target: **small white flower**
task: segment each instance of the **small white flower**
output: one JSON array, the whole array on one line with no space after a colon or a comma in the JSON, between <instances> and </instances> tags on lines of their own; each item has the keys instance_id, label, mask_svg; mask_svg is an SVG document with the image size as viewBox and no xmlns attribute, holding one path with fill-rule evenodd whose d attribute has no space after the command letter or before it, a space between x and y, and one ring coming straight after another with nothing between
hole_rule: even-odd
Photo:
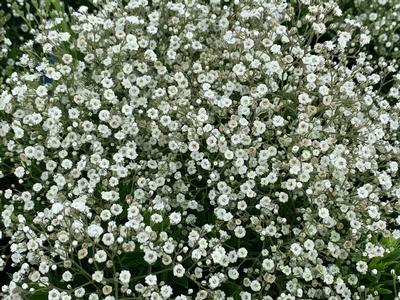
<instances>
[{"instance_id":1,"label":"small white flower","mask_svg":"<svg viewBox=\"0 0 400 300\"><path fill-rule=\"evenodd\" d=\"M181 221L181 214L178 212L174 212L170 214L169 219L171 225L176 225L180 223Z\"/></svg>"},{"instance_id":2,"label":"small white flower","mask_svg":"<svg viewBox=\"0 0 400 300\"><path fill-rule=\"evenodd\" d=\"M71 272L69 271L67 271L62 274L62 279L66 282L67 282L71 281L73 277Z\"/></svg>"},{"instance_id":3,"label":"small white flower","mask_svg":"<svg viewBox=\"0 0 400 300\"><path fill-rule=\"evenodd\" d=\"M357 261L356 267L357 271L358 271L363 274L366 274L368 269L368 267L367 263L363 261L359 261L358 263Z\"/></svg>"},{"instance_id":4,"label":"small white flower","mask_svg":"<svg viewBox=\"0 0 400 300\"><path fill-rule=\"evenodd\" d=\"M301 93L298 97L299 103L304 105L308 104L312 102L308 94L304 93Z\"/></svg>"},{"instance_id":5,"label":"small white flower","mask_svg":"<svg viewBox=\"0 0 400 300\"><path fill-rule=\"evenodd\" d=\"M262 263L262 266L265 270L270 271L274 268L275 265L273 260L271 259L264 259Z\"/></svg>"},{"instance_id":6,"label":"small white flower","mask_svg":"<svg viewBox=\"0 0 400 300\"><path fill-rule=\"evenodd\" d=\"M147 263L152 264L156 262L158 257L157 258L157 253L155 251L151 250L145 250L145 252L144 259Z\"/></svg>"},{"instance_id":7,"label":"small white flower","mask_svg":"<svg viewBox=\"0 0 400 300\"><path fill-rule=\"evenodd\" d=\"M38 88L37 86L36 93L39 97L43 97L47 95L48 91L46 87L44 85L40 85Z\"/></svg>"},{"instance_id":8,"label":"small white flower","mask_svg":"<svg viewBox=\"0 0 400 300\"><path fill-rule=\"evenodd\" d=\"M318 213L319 217L323 219L325 219L329 217L329 211L328 209L323 207L324 208L319 208Z\"/></svg>"},{"instance_id":9,"label":"small white flower","mask_svg":"<svg viewBox=\"0 0 400 300\"><path fill-rule=\"evenodd\" d=\"M100 283L103 280L104 276L104 272L102 271L96 270L98 271L95 271L92 275L92 279L95 281Z\"/></svg>"},{"instance_id":10,"label":"small white flower","mask_svg":"<svg viewBox=\"0 0 400 300\"><path fill-rule=\"evenodd\" d=\"M273 125L276 127L280 127L284 126L286 122L284 118L278 115L275 115L272 119Z\"/></svg>"},{"instance_id":11,"label":"small white flower","mask_svg":"<svg viewBox=\"0 0 400 300\"><path fill-rule=\"evenodd\" d=\"M103 250L99 250L95 253L94 258L97 262L102 263L106 261L107 259L107 253Z\"/></svg>"},{"instance_id":12,"label":"small white flower","mask_svg":"<svg viewBox=\"0 0 400 300\"><path fill-rule=\"evenodd\" d=\"M149 275L145 277L145 281L147 285L152 286L156 285L157 283L157 276L155 275Z\"/></svg>"},{"instance_id":13,"label":"small white flower","mask_svg":"<svg viewBox=\"0 0 400 300\"><path fill-rule=\"evenodd\" d=\"M167 299L172 295L173 291L172 288L168 285L163 285L160 290L161 295L165 298L163 299Z\"/></svg>"},{"instance_id":14,"label":"small white flower","mask_svg":"<svg viewBox=\"0 0 400 300\"><path fill-rule=\"evenodd\" d=\"M100 225L96 224L91 224L87 229L88 235L93 238L99 238L101 234L102 234L104 230L103 229Z\"/></svg>"},{"instance_id":15,"label":"small white flower","mask_svg":"<svg viewBox=\"0 0 400 300\"><path fill-rule=\"evenodd\" d=\"M113 234L111 233L105 233L102 238L102 242L107 246L111 246L114 243L115 239Z\"/></svg>"},{"instance_id":16,"label":"small white flower","mask_svg":"<svg viewBox=\"0 0 400 300\"><path fill-rule=\"evenodd\" d=\"M129 284L131 278L131 274L128 270L124 270L120 272L119 279L122 284L127 285Z\"/></svg>"},{"instance_id":17,"label":"small white flower","mask_svg":"<svg viewBox=\"0 0 400 300\"><path fill-rule=\"evenodd\" d=\"M179 277L183 277L185 273L185 268L180 264L178 264L174 266L173 271L174 276Z\"/></svg>"},{"instance_id":18,"label":"small white flower","mask_svg":"<svg viewBox=\"0 0 400 300\"><path fill-rule=\"evenodd\" d=\"M14 173L16 177L21 178L24 176L25 172L25 168L21 166L20 166L16 168L15 167Z\"/></svg>"},{"instance_id":19,"label":"small white flower","mask_svg":"<svg viewBox=\"0 0 400 300\"><path fill-rule=\"evenodd\" d=\"M74 295L79 298L83 297L85 294L85 289L82 287L79 288L74 291Z\"/></svg>"},{"instance_id":20,"label":"small white flower","mask_svg":"<svg viewBox=\"0 0 400 300\"><path fill-rule=\"evenodd\" d=\"M261 285L259 281L255 280L253 280L250 285L251 290L255 292L259 292L261 289Z\"/></svg>"},{"instance_id":21,"label":"small white flower","mask_svg":"<svg viewBox=\"0 0 400 300\"><path fill-rule=\"evenodd\" d=\"M48 296L48 300L59 300L60 298L60 292L58 290L54 289L53 289L49 291Z\"/></svg>"},{"instance_id":22,"label":"small white flower","mask_svg":"<svg viewBox=\"0 0 400 300\"><path fill-rule=\"evenodd\" d=\"M290 248L291 252L296 256L298 256L302 254L303 252L303 250L299 243L293 243Z\"/></svg>"},{"instance_id":23,"label":"small white flower","mask_svg":"<svg viewBox=\"0 0 400 300\"><path fill-rule=\"evenodd\" d=\"M238 76L242 76L244 75L246 71L246 66L242 63L238 63L240 64L236 64L233 68L234 69L232 69L234 73Z\"/></svg>"}]
</instances>

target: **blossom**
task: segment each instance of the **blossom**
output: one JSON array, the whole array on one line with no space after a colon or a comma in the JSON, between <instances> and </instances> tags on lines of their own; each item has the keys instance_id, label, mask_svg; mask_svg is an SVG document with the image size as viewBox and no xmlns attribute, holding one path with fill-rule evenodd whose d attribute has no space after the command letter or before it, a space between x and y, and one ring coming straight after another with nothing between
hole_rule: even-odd
<instances>
[{"instance_id":1,"label":"blossom","mask_svg":"<svg viewBox=\"0 0 400 300\"><path fill-rule=\"evenodd\" d=\"M337 1L165 1L129 1L93 0L90 6L75 8L61 6L57 17L50 15L47 6L35 7L36 21L21 25L23 34L18 53L8 54L15 39L7 39L7 20L0 32L0 61L7 64L1 77L0 108L0 179L1 237L10 241L9 248L0 259L0 269L5 269L9 260L14 268L9 281L1 288L0 297L8 300L34 293L39 283L50 299L84 298L112 300L116 297L131 299L257 299L375 298L373 287L360 288L360 283L367 285L371 260L391 254L393 240L399 237L398 200L400 196L398 169L400 148L398 140L400 76L398 72L397 41L398 8L393 1L379 0L376 4L357 0L350 8ZM32 20L27 1L15 1L12 11L21 20Z\"/></svg>"},{"instance_id":2,"label":"blossom","mask_svg":"<svg viewBox=\"0 0 400 300\"><path fill-rule=\"evenodd\" d=\"M185 271L184 267L180 264L178 264L174 266L173 271L174 276L179 277L183 277L185 272Z\"/></svg>"},{"instance_id":3,"label":"blossom","mask_svg":"<svg viewBox=\"0 0 400 300\"><path fill-rule=\"evenodd\" d=\"M128 270L124 270L122 271L121 271L119 275L119 279L121 282L121 283L125 284L129 284L131 278L131 274Z\"/></svg>"}]
</instances>

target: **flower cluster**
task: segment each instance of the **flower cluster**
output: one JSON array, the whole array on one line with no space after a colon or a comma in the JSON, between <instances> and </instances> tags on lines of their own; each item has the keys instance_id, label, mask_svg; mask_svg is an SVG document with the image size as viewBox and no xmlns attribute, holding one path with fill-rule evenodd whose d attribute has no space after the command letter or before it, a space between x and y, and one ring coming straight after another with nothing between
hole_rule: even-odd
<instances>
[{"instance_id":1,"label":"flower cluster","mask_svg":"<svg viewBox=\"0 0 400 300\"><path fill-rule=\"evenodd\" d=\"M400 78L397 60L374 56L369 52L374 35L366 29L362 16L344 14L337 1L191 0L174 1L160 0L96 0L94 13L82 6L71 14L67 29L63 17L45 19L22 49L22 54L0 93L0 179L1 236L8 241L8 252L0 258L0 268L13 267L11 281L1 288L2 299L24 299L36 294L50 300L88 299L92 300L147 299L203 300L208 299L244 300L345 299L379 299L379 285L367 287L368 277L380 276L379 270L369 268L371 261L392 251L383 241L400 239L399 123L400 119ZM393 268L395 293L397 277Z\"/></svg>"},{"instance_id":2,"label":"flower cluster","mask_svg":"<svg viewBox=\"0 0 400 300\"><path fill-rule=\"evenodd\" d=\"M399 51L398 44L400 40L399 24L400 20L400 3L394 0L381 0L373 1L357 0L353 2L353 7L347 12L359 21L371 37L371 44L368 50L381 56L383 56L387 59L399 59Z\"/></svg>"}]
</instances>

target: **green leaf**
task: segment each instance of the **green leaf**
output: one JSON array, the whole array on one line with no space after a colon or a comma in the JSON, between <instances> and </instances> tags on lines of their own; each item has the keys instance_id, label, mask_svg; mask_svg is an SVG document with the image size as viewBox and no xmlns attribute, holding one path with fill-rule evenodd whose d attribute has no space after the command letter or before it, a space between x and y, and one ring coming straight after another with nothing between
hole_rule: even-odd
<instances>
[{"instance_id":1,"label":"green leaf","mask_svg":"<svg viewBox=\"0 0 400 300\"><path fill-rule=\"evenodd\" d=\"M375 290L380 294L378 295L387 295L392 294L392 291L388 289L384 288L379 288Z\"/></svg>"},{"instance_id":2,"label":"green leaf","mask_svg":"<svg viewBox=\"0 0 400 300\"><path fill-rule=\"evenodd\" d=\"M378 283L378 282L380 278L380 273L379 273L376 275L369 274L365 275L365 278L371 282Z\"/></svg>"},{"instance_id":3,"label":"green leaf","mask_svg":"<svg viewBox=\"0 0 400 300\"><path fill-rule=\"evenodd\" d=\"M54 6L57 11L61 13L62 11L63 13L63 9L59 1L60 0L51 0L52 5Z\"/></svg>"},{"instance_id":4,"label":"green leaf","mask_svg":"<svg viewBox=\"0 0 400 300\"><path fill-rule=\"evenodd\" d=\"M396 239L392 237L388 237L386 238L382 238L381 242L382 244L383 245L387 247L394 247L394 248L398 246L400 242L400 239Z\"/></svg>"},{"instance_id":5,"label":"green leaf","mask_svg":"<svg viewBox=\"0 0 400 300\"><path fill-rule=\"evenodd\" d=\"M34 8L37 10L39 9L39 6L37 0L31 0L31 2Z\"/></svg>"},{"instance_id":6,"label":"green leaf","mask_svg":"<svg viewBox=\"0 0 400 300\"><path fill-rule=\"evenodd\" d=\"M392 265L397 264L398 264L398 261L390 261L388 262L375 262L370 264L369 267L371 269L376 269L380 271L384 271L385 270Z\"/></svg>"},{"instance_id":7,"label":"green leaf","mask_svg":"<svg viewBox=\"0 0 400 300\"><path fill-rule=\"evenodd\" d=\"M394 268L396 274L399 275L400 273L400 264L398 265Z\"/></svg>"},{"instance_id":8,"label":"green leaf","mask_svg":"<svg viewBox=\"0 0 400 300\"><path fill-rule=\"evenodd\" d=\"M390 266L394 264L399 264L400 262L400 249L397 249L386 255L383 257L377 257L371 260L369 264L369 268L371 269L384 270L388 268Z\"/></svg>"},{"instance_id":9,"label":"green leaf","mask_svg":"<svg viewBox=\"0 0 400 300\"><path fill-rule=\"evenodd\" d=\"M385 262L398 261L400 260L400 249L397 249L388 254L383 257L383 261Z\"/></svg>"}]
</instances>

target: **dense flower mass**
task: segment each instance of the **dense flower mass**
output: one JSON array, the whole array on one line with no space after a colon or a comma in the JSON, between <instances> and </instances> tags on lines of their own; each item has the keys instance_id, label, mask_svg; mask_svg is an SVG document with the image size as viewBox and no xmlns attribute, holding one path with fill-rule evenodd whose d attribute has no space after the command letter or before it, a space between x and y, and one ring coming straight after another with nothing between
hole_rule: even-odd
<instances>
[{"instance_id":1,"label":"dense flower mass","mask_svg":"<svg viewBox=\"0 0 400 300\"><path fill-rule=\"evenodd\" d=\"M209 299L243 300L346 299L399 299L400 189L399 173L400 150L400 80L398 58L400 7L396 0L374 0L373 7L357 0L350 10L346 1L281 0L92 0L94 10L82 5L78 10L41 19L40 24L30 29L32 37L23 44L12 74L6 79L0 92L0 178L1 237L6 249L0 260L0 269L11 276L1 289L1 299L97 300L140 299L204 300Z\"/></svg>"}]
</instances>

